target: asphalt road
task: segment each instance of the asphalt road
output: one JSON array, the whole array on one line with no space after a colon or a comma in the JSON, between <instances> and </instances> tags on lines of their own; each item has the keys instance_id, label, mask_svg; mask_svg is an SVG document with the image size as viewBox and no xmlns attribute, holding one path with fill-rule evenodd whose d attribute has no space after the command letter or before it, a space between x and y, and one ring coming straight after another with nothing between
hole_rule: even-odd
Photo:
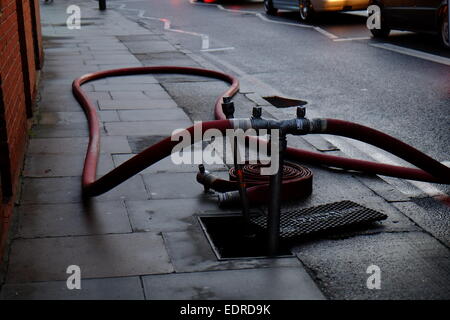
<instances>
[{"instance_id":1,"label":"asphalt road","mask_svg":"<svg viewBox=\"0 0 450 320\"><path fill-rule=\"evenodd\" d=\"M222 2L208 1L210 5L197 5L187 0L145 0L141 1L120 1L130 8L145 10L145 16L170 19L172 23L172 28L207 35L209 39L209 49L227 49L205 53L207 59L212 56L265 83L288 95L308 101L308 108L316 115L350 120L376 128L401 139L441 161L450 161L449 147L450 143L450 85L449 76L450 52L441 49L437 39L432 36L396 32L387 43L400 49L409 48L441 58L447 65L376 47L380 43L371 38L365 26L366 18L360 13L340 13L323 15L313 24L332 34L327 36L312 28L301 27L295 12L282 12L271 19L288 24L273 23L265 21L251 13L227 12L214 5ZM265 16L262 3L258 1L222 1L224 8L261 13ZM202 38L190 34L176 33L182 46L194 52L201 52ZM328 36L337 36L339 41L333 41Z\"/></svg>"}]
</instances>

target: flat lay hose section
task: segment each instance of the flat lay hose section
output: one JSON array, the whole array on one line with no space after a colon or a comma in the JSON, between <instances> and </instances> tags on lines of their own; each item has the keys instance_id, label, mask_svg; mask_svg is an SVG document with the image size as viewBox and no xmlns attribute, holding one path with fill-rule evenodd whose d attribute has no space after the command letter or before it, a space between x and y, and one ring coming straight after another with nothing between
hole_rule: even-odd
<instances>
[{"instance_id":1,"label":"flat lay hose section","mask_svg":"<svg viewBox=\"0 0 450 320\"><path fill-rule=\"evenodd\" d=\"M100 178L96 178L97 166L100 149L100 127L96 107L81 87L85 83L108 77L153 74L180 74L202 76L222 80L230 84L229 88L219 96L216 102L214 111L216 120L201 123L202 133L213 128L225 133L226 129L240 128L244 130L248 128L277 128L293 134L302 134L319 133L337 135L362 141L387 151L418 167L418 169L340 157L288 147L285 156L289 160L328 166L350 170L414 180L437 183L450 184L450 169L442 164L414 148L380 131L350 122L332 119L296 119L281 121L258 119L227 119L222 109L223 98L229 99L235 95L239 88L239 82L234 76L211 70L197 68L164 66L157 67L138 67L107 70L87 74L75 79L72 85L73 94L83 109L87 117L89 129L89 141L84 164L82 180L83 196L90 197L100 195L110 190L151 165L170 155L178 141L173 141L168 137L149 147ZM283 191L296 192L292 189L301 187L293 183L286 183ZM191 143L195 143L194 138L194 126L186 129L191 135L192 139ZM265 198L260 190L254 194L256 198ZM249 188L262 188L257 185ZM264 143L265 139L259 142ZM249 196L253 196L250 191Z\"/></svg>"}]
</instances>

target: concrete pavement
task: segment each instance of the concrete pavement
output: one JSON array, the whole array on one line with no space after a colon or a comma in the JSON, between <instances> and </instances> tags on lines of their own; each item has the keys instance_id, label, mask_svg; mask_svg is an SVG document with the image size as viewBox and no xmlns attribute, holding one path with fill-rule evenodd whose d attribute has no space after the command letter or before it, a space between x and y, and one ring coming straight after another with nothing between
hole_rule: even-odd
<instances>
[{"instance_id":1,"label":"concrete pavement","mask_svg":"<svg viewBox=\"0 0 450 320\"><path fill-rule=\"evenodd\" d=\"M149 65L171 65L211 67L211 63L171 42L162 31L143 27L114 10L99 12L91 1L58 1L50 5L42 5L43 33L45 37L46 59L40 91L39 112L32 130L23 177L22 195L17 210L18 219L0 295L2 299L317 299L330 298L343 299L450 298L450 264L449 237L447 232L436 232L428 221L414 221L415 204L377 178L312 167L315 175L313 196L294 206L305 207L348 199L388 214L387 220L370 227L348 231L300 243L293 250L295 256L286 258L217 260L196 218L200 214L222 214L212 196L204 194L202 187L195 181L196 165L175 166L168 158L147 169L113 190L86 203L82 202L80 179L88 133L84 115L71 93L70 84L75 77L93 71L122 67ZM190 126L194 120L210 120L214 98L226 87L223 83L195 77L157 75L116 78L96 81L83 86L97 103L101 120L102 136L99 176L105 173L175 129ZM248 117L253 106L262 105L266 116L285 118L286 112L269 105L244 80L241 92L235 99L238 116ZM300 139L289 139L289 144L315 151L342 154L319 136ZM82 9L82 26L80 30L68 30L65 25L68 4L79 4ZM368 290L366 267L379 264L383 275L382 290ZM75 264L81 268L82 290L68 290L66 268ZM213 166L213 170L225 174L226 166Z\"/></svg>"}]
</instances>

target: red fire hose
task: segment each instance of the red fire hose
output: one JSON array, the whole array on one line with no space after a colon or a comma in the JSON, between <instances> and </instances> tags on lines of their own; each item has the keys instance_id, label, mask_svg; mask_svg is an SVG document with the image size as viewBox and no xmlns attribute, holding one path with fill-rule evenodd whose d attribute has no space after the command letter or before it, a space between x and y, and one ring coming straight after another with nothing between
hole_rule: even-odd
<instances>
[{"instance_id":1,"label":"red fire hose","mask_svg":"<svg viewBox=\"0 0 450 320\"><path fill-rule=\"evenodd\" d=\"M83 195L90 197L99 195L108 191L149 166L170 155L174 146L179 143L169 137L146 149L97 180L96 173L100 147L100 132L99 121L95 106L82 89L81 85L90 81L108 77L117 76L163 73L185 74L203 76L222 80L229 83L231 87L218 97L215 106L215 116L218 121L202 122L202 132L212 128L218 129L222 132L233 127L232 123L226 118L222 110L221 103L224 96L231 97L235 95L239 87L238 79L230 75L216 71L196 68L165 66L159 67L143 67L127 68L101 71L85 75L75 79L72 85L73 93L85 112L88 120L89 130L89 142L84 165L82 180ZM392 137L373 129L345 121L330 119L326 119L327 126L323 133L339 135L360 140L384 149L416 166L420 169L389 165L328 155L292 148L287 148L286 153L287 158L303 162L319 164L346 169L407 179L438 183L450 184L450 168L445 166L412 147ZM187 129L193 138L194 126Z\"/></svg>"}]
</instances>

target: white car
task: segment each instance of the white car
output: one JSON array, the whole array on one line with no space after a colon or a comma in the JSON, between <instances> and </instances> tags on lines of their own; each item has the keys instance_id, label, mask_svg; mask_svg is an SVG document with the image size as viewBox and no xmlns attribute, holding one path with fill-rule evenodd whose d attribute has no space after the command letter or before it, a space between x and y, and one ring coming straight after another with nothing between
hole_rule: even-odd
<instances>
[{"instance_id":1,"label":"white car","mask_svg":"<svg viewBox=\"0 0 450 320\"><path fill-rule=\"evenodd\" d=\"M264 4L266 13L272 15L276 14L278 9L291 10L299 11L301 20L305 21L310 20L314 13L314 12L335 11L366 10L370 0L264 0Z\"/></svg>"}]
</instances>

